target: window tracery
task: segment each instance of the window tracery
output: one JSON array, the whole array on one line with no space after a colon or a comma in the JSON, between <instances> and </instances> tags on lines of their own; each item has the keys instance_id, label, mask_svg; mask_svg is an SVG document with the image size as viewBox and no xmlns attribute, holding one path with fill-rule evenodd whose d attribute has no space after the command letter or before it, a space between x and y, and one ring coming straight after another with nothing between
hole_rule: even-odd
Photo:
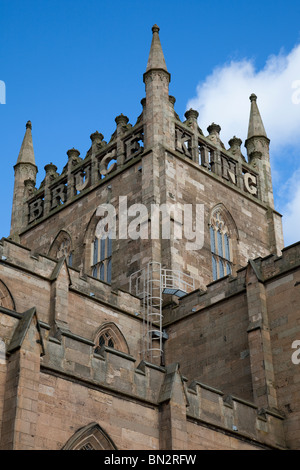
<instances>
[{"instance_id":1,"label":"window tracery","mask_svg":"<svg viewBox=\"0 0 300 470\"><path fill-rule=\"evenodd\" d=\"M96 336L95 343L95 353L99 353L102 347L104 346L115 349L124 353L129 354L129 349L125 338L122 333L114 323L110 322L104 324L99 330Z\"/></svg>"},{"instance_id":2,"label":"window tracery","mask_svg":"<svg viewBox=\"0 0 300 470\"><path fill-rule=\"evenodd\" d=\"M68 265L71 266L73 265L73 256L72 241L70 236L66 231L62 230L58 234L53 242L49 251L49 256L50 256L56 259L61 259L59 258L65 257Z\"/></svg>"},{"instance_id":3,"label":"window tracery","mask_svg":"<svg viewBox=\"0 0 300 470\"><path fill-rule=\"evenodd\" d=\"M227 275L232 274L233 268L232 245L229 229L226 223L222 213L222 209L218 207L218 209L214 211L211 217L210 226L210 238L211 248L212 264L213 280L219 279Z\"/></svg>"},{"instance_id":4,"label":"window tracery","mask_svg":"<svg viewBox=\"0 0 300 470\"><path fill-rule=\"evenodd\" d=\"M92 276L105 282L111 284L112 258L112 239L109 234L110 233L106 234L100 239L96 237L95 238L92 245Z\"/></svg>"},{"instance_id":5,"label":"window tracery","mask_svg":"<svg viewBox=\"0 0 300 470\"><path fill-rule=\"evenodd\" d=\"M0 306L13 310L15 310L15 303L10 291L9 290L8 288L2 280L0 280Z\"/></svg>"},{"instance_id":6,"label":"window tracery","mask_svg":"<svg viewBox=\"0 0 300 470\"><path fill-rule=\"evenodd\" d=\"M70 438L64 446L62 450L115 450L117 449L114 443L110 437L99 424L95 423L90 423L90 424L76 431L74 435Z\"/></svg>"}]
</instances>

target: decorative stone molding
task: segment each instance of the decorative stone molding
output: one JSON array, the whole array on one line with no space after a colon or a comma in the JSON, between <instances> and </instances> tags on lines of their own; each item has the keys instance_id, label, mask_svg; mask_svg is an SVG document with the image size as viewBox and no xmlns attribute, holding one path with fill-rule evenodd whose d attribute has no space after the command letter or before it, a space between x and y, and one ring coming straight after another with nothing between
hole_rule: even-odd
<instances>
[{"instance_id":1,"label":"decorative stone molding","mask_svg":"<svg viewBox=\"0 0 300 470\"><path fill-rule=\"evenodd\" d=\"M128 345L124 336L119 329L115 324L110 322L102 325L96 336L95 341L96 348L95 351L96 352L100 351L102 346L110 347L127 354L130 354Z\"/></svg>"},{"instance_id":2,"label":"decorative stone molding","mask_svg":"<svg viewBox=\"0 0 300 470\"><path fill-rule=\"evenodd\" d=\"M15 310L15 302L12 295L10 291L4 282L0 279L0 306L4 307L11 310Z\"/></svg>"},{"instance_id":3,"label":"decorative stone molding","mask_svg":"<svg viewBox=\"0 0 300 470\"><path fill-rule=\"evenodd\" d=\"M70 438L62 449L63 450L117 450L117 448L110 437L108 435L97 423L90 423L90 424L76 431L72 437Z\"/></svg>"}]
</instances>

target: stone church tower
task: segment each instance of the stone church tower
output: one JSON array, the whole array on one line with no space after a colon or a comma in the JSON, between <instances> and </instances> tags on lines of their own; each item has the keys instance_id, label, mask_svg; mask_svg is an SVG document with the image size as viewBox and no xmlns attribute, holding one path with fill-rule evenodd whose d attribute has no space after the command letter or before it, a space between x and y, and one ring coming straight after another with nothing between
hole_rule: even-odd
<instances>
[{"instance_id":1,"label":"stone church tower","mask_svg":"<svg viewBox=\"0 0 300 470\"><path fill-rule=\"evenodd\" d=\"M29 121L15 169L15 183L10 237L0 241L0 431L0 446L4 449L178 449L273 449L300 448L299 366L292 359L293 347L300 339L299 324L300 244L284 248L281 217L274 206L268 138L258 108L256 95L252 94L245 156L238 137L233 136L226 147L222 141L220 125L212 123L205 134L199 126L197 110L189 109L182 122L174 109L176 99L169 94L170 76L161 45L158 26L154 24L148 63L143 77L145 88L141 114L133 126L123 113L115 118L116 129L107 143L99 131L92 132L90 145L85 155L73 148L67 151L66 165L60 175L52 162L45 166L45 176L39 188L35 186L37 170Z\"/></svg>"}]
</instances>

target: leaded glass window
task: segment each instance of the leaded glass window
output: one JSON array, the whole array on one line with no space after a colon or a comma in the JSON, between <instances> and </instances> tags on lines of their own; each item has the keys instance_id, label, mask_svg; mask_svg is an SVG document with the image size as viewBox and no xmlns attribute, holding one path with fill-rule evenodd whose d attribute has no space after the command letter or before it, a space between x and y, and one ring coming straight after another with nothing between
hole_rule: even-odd
<instances>
[{"instance_id":1,"label":"leaded glass window","mask_svg":"<svg viewBox=\"0 0 300 470\"><path fill-rule=\"evenodd\" d=\"M105 234L101 239L95 238L93 243L92 250L92 276L96 278L106 282L110 284L111 283L112 249L112 240L109 234Z\"/></svg>"},{"instance_id":2,"label":"leaded glass window","mask_svg":"<svg viewBox=\"0 0 300 470\"><path fill-rule=\"evenodd\" d=\"M213 280L219 279L229 274L232 274L232 267L233 263L232 258L232 252L231 241L229 231L227 226L222 216L222 210L217 210L213 215L211 219L210 230L211 251L212 255L212 268Z\"/></svg>"},{"instance_id":3,"label":"leaded glass window","mask_svg":"<svg viewBox=\"0 0 300 470\"><path fill-rule=\"evenodd\" d=\"M115 343L111 333L112 332L108 330L99 336L98 346L96 346L95 351L96 352L100 352L102 346L107 346L111 348L115 348Z\"/></svg>"}]
</instances>

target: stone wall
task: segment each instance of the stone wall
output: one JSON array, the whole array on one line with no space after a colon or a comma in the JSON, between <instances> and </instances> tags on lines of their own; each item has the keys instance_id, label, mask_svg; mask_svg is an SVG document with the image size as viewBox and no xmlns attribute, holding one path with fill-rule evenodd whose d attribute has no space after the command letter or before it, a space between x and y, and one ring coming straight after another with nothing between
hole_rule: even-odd
<instances>
[{"instance_id":1,"label":"stone wall","mask_svg":"<svg viewBox=\"0 0 300 470\"><path fill-rule=\"evenodd\" d=\"M282 257L277 258L272 257L268 258L261 263L261 270L266 279L266 287L268 311L270 319L270 325L273 359L278 405L279 409L285 414L286 418L285 424L287 444L292 448L300 448L300 439L299 435L300 427L300 399L299 395L300 373L300 364L293 363L292 356L296 349L292 348L293 342L300 340L300 246L299 243L283 250Z\"/></svg>"},{"instance_id":2,"label":"stone wall","mask_svg":"<svg viewBox=\"0 0 300 470\"><path fill-rule=\"evenodd\" d=\"M44 256L33 256L29 250L7 240L1 241L0 277L9 287L16 304L16 310L0 307L1 338L5 345L6 354L1 363L0 383L1 399L1 443L3 449L61 449L78 430L95 422L107 433L118 449L160 449L247 448L284 448L283 416L277 412L259 408L256 404L236 395L236 390L220 390L198 380L195 367L195 376L185 377L184 368L179 365L176 357L169 354L167 367L161 367L141 360L140 347L142 322L137 313L139 300L121 291L115 294L109 286L92 278L82 278L77 270L67 268L64 262L52 260ZM98 317L100 322L115 319L126 338L129 348L128 353L104 346L96 353L93 338ZM220 297L217 287L223 283L223 291L228 278L209 286L209 292L199 297L199 291L187 296L167 326L170 330L180 324L180 316L184 316L182 306L185 301L186 315L186 337L189 331L189 308L206 297L213 307ZM242 274L231 283L236 295L228 299L229 306L234 298L245 297L240 293ZM37 303L30 294L37 288ZM49 300L51 295L55 297L54 302Z\"/></svg>"},{"instance_id":3,"label":"stone wall","mask_svg":"<svg viewBox=\"0 0 300 470\"><path fill-rule=\"evenodd\" d=\"M1 418L1 449L42 449L57 450L63 448L68 440L81 428L95 421L108 434L118 449L171 449L175 450L213 448L284 448L284 441L281 415L266 413L262 416L255 405L234 397L226 396L223 392L198 382L187 383L180 373L178 363L164 368L144 362L137 363L134 357L103 346L99 354L95 354L88 340L63 333L60 340L47 336L48 326L40 323L40 333L37 327L35 309L26 327L26 332L21 341L15 342L21 335L16 333L24 316L0 307L1 326L7 324L5 340L7 347L5 390L5 408ZM16 377L15 370L20 370L20 375Z\"/></svg>"},{"instance_id":4,"label":"stone wall","mask_svg":"<svg viewBox=\"0 0 300 470\"><path fill-rule=\"evenodd\" d=\"M166 157L166 169L165 173L166 183L166 201L169 205L178 203L182 208L186 204L192 204L195 218L195 209L198 204L204 204L204 227L194 227L194 230L204 231L204 244L202 248L190 251L186 249L186 240L172 240L171 247L171 255L172 269L179 269L189 273L195 278L197 287L203 288L212 281L211 246L209 228L211 213L215 206L220 205L232 220L229 229L233 254L233 272L246 265L249 259L266 256L270 251L269 225L267 216L268 212L266 207L258 200L250 195L245 196L244 192L218 175L200 166L196 163L175 153L167 152ZM169 262L165 257L164 262Z\"/></svg>"},{"instance_id":5,"label":"stone wall","mask_svg":"<svg viewBox=\"0 0 300 470\"><path fill-rule=\"evenodd\" d=\"M190 380L192 375L197 379L230 393L254 402L259 407L277 408L285 417L287 445L292 448L299 448L299 380L300 366L292 361L292 354L296 351L292 347L294 341L300 341L299 313L300 297L299 289L300 281L299 276L300 257L299 243L282 250L282 256L270 255L264 258L258 258L239 271L236 278L227 277L208 285L206 291L197 291L186 296L179 301L177 306L165 306L164 326L170 338L165 343L166 360L180 360L182 373Z\"/></svg>"},{"instance_id":6,"label":"stone wall","mask_svg":"<svg viewBox=\"0 0 300 470\"><path fill-rule=\"evenodd\" d=\"M164 326L169 336L165 344L166 361L174 360L180 362L182 374L191 379L199 380L221 389L226 393L232 393L247 400L253 401L252 382L250 364L248 337L247 330L249 323L245 285L244 272L239 272L237 278L230 281L227 277L214 282L207 286L207 291L196 291L184 297L177 307L165 307Z\"/></svg>"}]
</instances>

